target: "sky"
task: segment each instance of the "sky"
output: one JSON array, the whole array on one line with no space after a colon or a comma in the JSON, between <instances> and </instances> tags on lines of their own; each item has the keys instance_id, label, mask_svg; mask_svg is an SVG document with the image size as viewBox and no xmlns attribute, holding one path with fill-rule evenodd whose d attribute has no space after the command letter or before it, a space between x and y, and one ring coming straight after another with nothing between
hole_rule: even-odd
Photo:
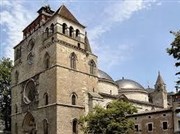
<instances>
[{"instance_id":1,"label":"sky","mask_svg":"<svg viewBox=\"0 0 180 134\"><path fill-rule=\"evenodd\" d=\"M180 0L163 1L157 0L12 0L0 0L0 58L5 57L13 58L13 47L19 43L22 39L22 30L36 18L38 9L45 5L50 5L51 8L56 11L63 3L78 20L82 24L86 26L86 29L93 53L98 56L98 68L99 68L109 74L114 80L118 80L124 78L133 80L141 84L145 88L149 87L154 88L158 73L159 70L169 92L174 90L175 82L178 78L174 75L179 70L174 66L175 60L167 54L166 50L174 39L174 35L169 32L172 31L176 31L180 30L180 19L179 15L180 9Z\"/></svg>"}]
</instances>

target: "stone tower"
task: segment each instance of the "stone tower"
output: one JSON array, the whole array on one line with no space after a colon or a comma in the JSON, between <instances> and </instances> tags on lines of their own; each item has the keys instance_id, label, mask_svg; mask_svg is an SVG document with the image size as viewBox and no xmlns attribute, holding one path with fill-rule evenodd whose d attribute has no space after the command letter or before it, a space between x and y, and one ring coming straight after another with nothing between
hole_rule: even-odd
<instances>
[{"instance_id":1,"label":"stone tower","mask_svg":"<svg viewBox=\"0 0 180 134\"><path fill-rule=\"evenodd\" d=\"M168 105L167 100L167 95L166 86L164 82L160 73L159 71L155 86L155 90L152 96L153 96L153 103L164 108L167 108L167 103Z\"/></svg>"},{"instance_id":2,"label":"stone tower","mask_svg":"<svg viewBox=\"0 0 180 134\"><path fill-rule=\"evenodd\" d=\"M14 63L14 68L12 72L12 134L74 134L81 133L78 127L77 120L79 117L89 110L88 103L88 92L95 92L97 89L97 58L91 51L85 28L71 13L63 4L57 11L54 11L48 6L41 7L38 11L39 16L23 30L23 39L19 44L14 47L15 58Z\"/></svg>"}]
</instances>

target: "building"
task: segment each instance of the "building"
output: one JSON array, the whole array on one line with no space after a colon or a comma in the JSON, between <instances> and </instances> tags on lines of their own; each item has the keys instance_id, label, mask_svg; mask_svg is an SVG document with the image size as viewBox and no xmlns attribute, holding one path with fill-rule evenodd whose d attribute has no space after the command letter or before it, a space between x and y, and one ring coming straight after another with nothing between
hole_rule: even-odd
<instances>
[{"instance_id":1,"label":"building","mask_svg":"<svg viewBox=\"0 0 180 134\"><path fill-rule=\"evenodd\" d=\"M115 99L125 99L134 104L138 109L138 113L128 117L131 118L138 118L135 127L138 133L144 133L146 128L142 127L138 123L138 121L144 119L148 123L149 119L146 119L146 115L153 117L156 116L161 120L158 114L162 113L168 115L162 118L162 120L168 116L168 124L164 123L165 127L169 126L173 129L167 131L170 133L175 131L179 131L180 126L174 124L180 123L180 120L172 116L177 109L176 108L178 104L171 103L172 98L168 96L165 85L159 72L154 89L146 89L141 85L135 81L123 78L119 80L115 81L106 73L97 68L97 56L92 53L85 28L72 14L63 4L57 11L53 11L49 6L44 6L39 9L37 18L26 27L23 31L23 38L21 42L14 47L14 54L15 58L14 63L14 68L12 72L12 134L72 134L82 133L79 128L77 123L80 116L87 113L97 104L107 107L109 102ZM174 125L168 125L172 123L173 121ZM153 132L158 133L161 131Z\"/></svg>"}]
</instances>

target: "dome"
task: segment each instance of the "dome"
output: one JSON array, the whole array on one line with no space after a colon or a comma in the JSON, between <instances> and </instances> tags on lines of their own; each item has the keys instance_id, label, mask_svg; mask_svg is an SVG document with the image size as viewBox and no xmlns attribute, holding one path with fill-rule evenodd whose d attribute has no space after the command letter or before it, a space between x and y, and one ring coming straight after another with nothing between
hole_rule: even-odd
<instances>
[{"instance_id":1,"label":"dome","mask_svg":"<svg viewBox=\"0 0 180 134\"><path fill-rule=\"evenodd\" d=\"M124 89L136 89L145 90L143 86L136 82L132 80L128 79L119 79L121 80L117 80L116 83L118 84L119 88Z\"/></svg>"},{"instance_id":2,"label":"dome","mask_svg":"<svg viewBox=\"0 0 180 134\"><path fill-rule=\"evenodd\" d=\"M105 80L113 81L113 80L108 74L103 71L98 69L98 77L102 79L107 79Z\"/></svg>"}]
</instances>

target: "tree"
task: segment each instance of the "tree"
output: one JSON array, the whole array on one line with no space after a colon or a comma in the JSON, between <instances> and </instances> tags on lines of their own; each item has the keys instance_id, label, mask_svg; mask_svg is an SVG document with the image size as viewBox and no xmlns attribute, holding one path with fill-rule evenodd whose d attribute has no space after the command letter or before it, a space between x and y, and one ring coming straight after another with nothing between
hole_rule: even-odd
<instances>
[{"instance_id":1,"label":"tree","mask_svg":"<svg viewBox=\"0 0 180 134\"><path fill-rule=\"evenodd\" d=\"M107 109L105 109L100 106L95 106L95 108L85 116L81 117L79 121L79 123L81 127L85 134L91 133L92 134L127 134L131 132L134 128L134 122L126 117L126 115L135 113L137 110L133 105L127 102L120 100L115 100L117 101L113 101L109 104Z\"/></svg>"},{"instance_id":2,"label":"tree","mask_svg":"<svg viewBox=\"0 0 180 134\"><path fill-rule=\"evenodd\" d=\"M12 61L8 58L2 58L0 61L0 119L4 121L5 129L6 131L10 131L11 129L11 92L10 88L11 78L11 73L13 65L12 66Z\"/></svg>"},{"instance_id":3,"label":"tree","mask_svg":"<svg viewBox=\"0 0 180 134\"><path fill-rule=\"evenodd\" d=\"M176 58L176 61L175 66L178 67L180 66L180 32L171 32L173 31L169 32L175 35L175 39L174 40L171 44L171 47L169 48L167 48L167 53L168 51L169 55L172 55L175 60ZM180 85L180 77L178 77L177 83L177 87L179 87ZM180 75L180 71L176 73L176 75Z\"/></svg>"}]
</instances>

